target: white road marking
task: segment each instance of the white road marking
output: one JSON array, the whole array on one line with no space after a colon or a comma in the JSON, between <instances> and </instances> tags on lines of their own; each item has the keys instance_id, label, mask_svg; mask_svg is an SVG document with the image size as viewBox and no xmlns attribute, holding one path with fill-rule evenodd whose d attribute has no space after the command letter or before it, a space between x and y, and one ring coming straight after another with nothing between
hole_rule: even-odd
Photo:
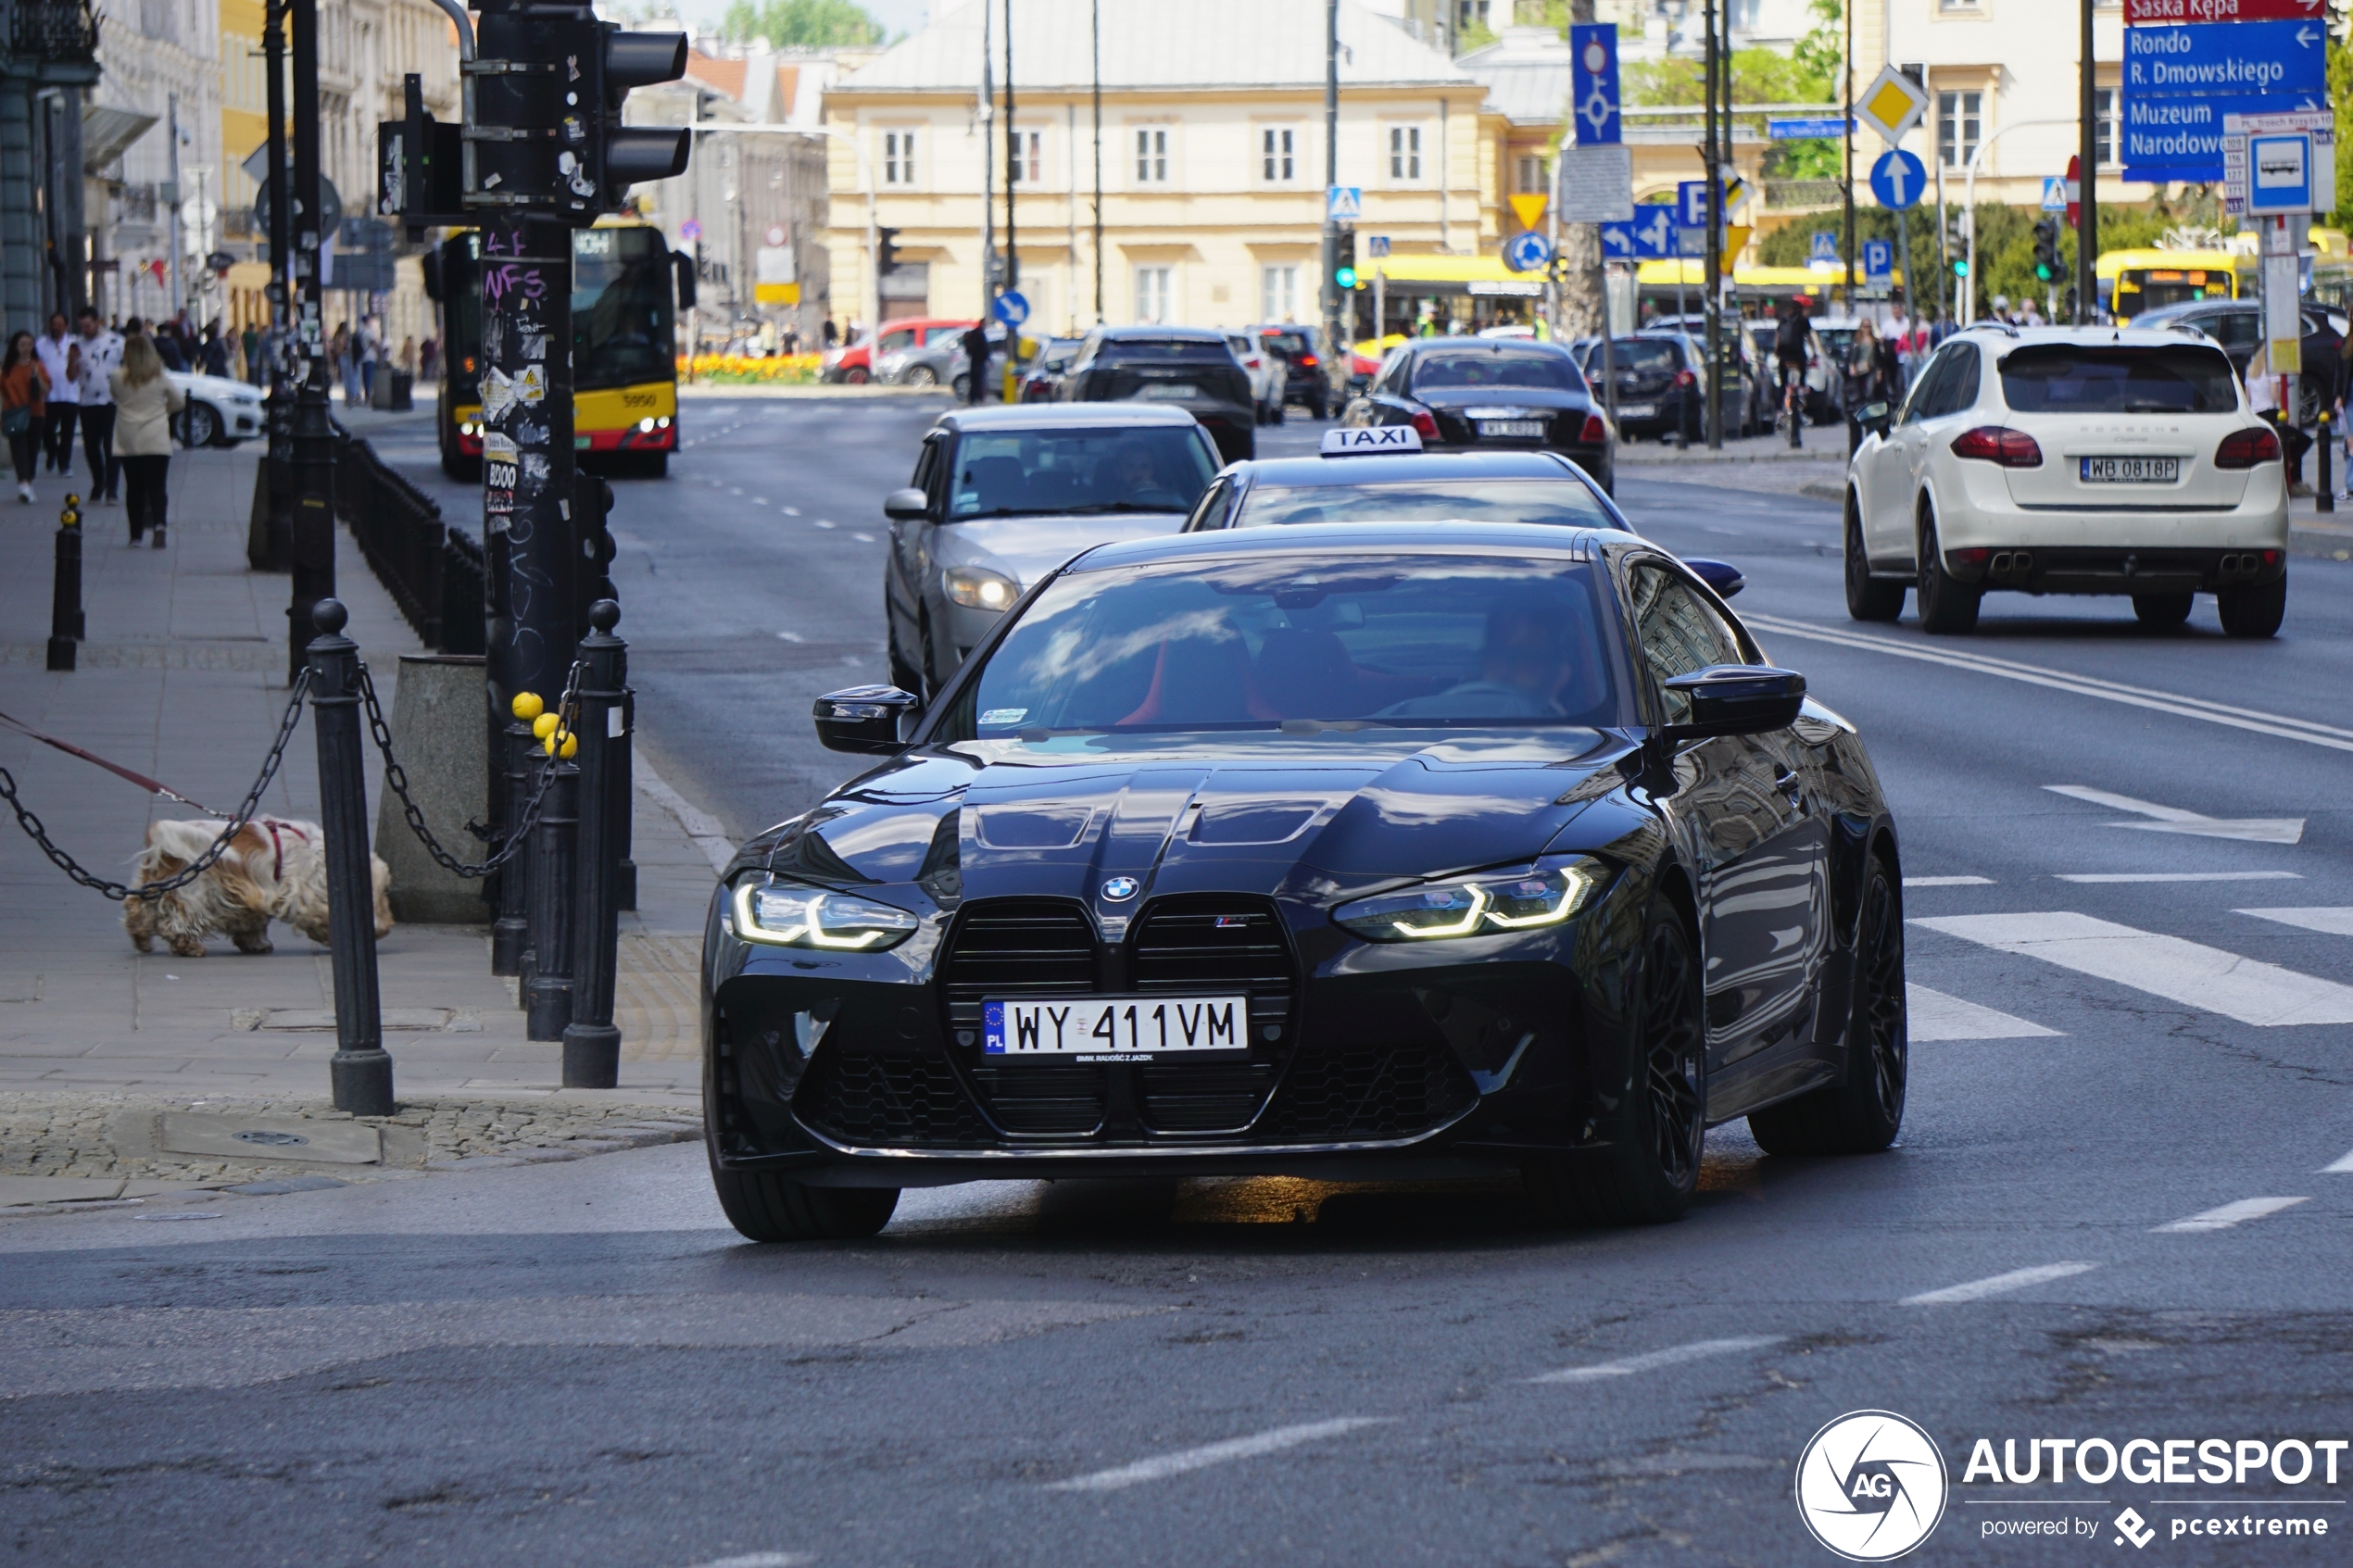
<instances>
[{"instance_id":1,"label":"white road marking","mask_svg":"<svg viewBox=\"0 0 2353 1568\"><path fill-rule=\"evenodd\" d=\"M2321 1173L2334 1173L2353 1174L2353 1152L2348 1152L2347 1155L2324 1168Z\"/></svg>"},{"instance_id":2,"label":"white road marking","mask_svg":"<svg viewBox=\"0 0 2353 1568\"><path fill-rule=\"evenodd\" d=\"M800 1568L816 1561L814 1554L805 1553L765 1551L733 1556L698 1564L696 1568Z\"/></svg>"},{"instance_id":3,"label":"white road marking","mask_svg":"<svg viewBox=\"0 0 2353 1568\"><path fill-rule=\"evenodd\" d=\"M1049 1485L1045 1489L1063 1491L1108 1491L1176 1475L1218 1464L1265 1455L1310 1442L1342 1436L1365 1427L1387 1423L1396 1418L1342 1418L1294 1425L1145 1459L1133 1463Z\"/></svg>"},{"instance_id":4,"label":"white road marking","mask_svg":"<svg viewBox=\"0 0 2353 1568\"><path fill-rule=\"evenodd\" d=\"M1927 888L1957 886L1994 885L1994 879L1974 875L1905 877L1902 884L1905 888Z\"/></svg>"},{"instance_id":5,"label":"white road marking","mask_svg":"<svg viewBox=\"0 0 2353 1568\"><path fill-rule=\"evenodd\" d=\"M2201 1233L2231 1228L2242 1223L2265 1217L2309 1200L2308 1197L2266 1197L2240 1200L2152 1228L2157 1233Z\"/></svg>"},{"instance_id":6,"label":"white road marking","mask_svg":"<svg viewBox=\"0 0 2353 1568\"><path fill-rule=\"evenodd\" d=\"M2070 1261L2024 1268L1905 1298L1899 1304L1917 1306L1952 1304L1977 1300L2087 1273L2099 1265L2091 1262Z\"/></svg>"},{"instance_id":7,"label":"white road marking","mask_svg":"<svg viewBox=\"0 0 2353 1568\"><path fill-rule=\"evenodd\" d=\"M2338 907L2287 908L2285 907L2237 909L2236 913L2287 924L2327 935L2353 935L2353 908Z\"/></svg>"},{"instance_id":8,"label":"white road marking","mask_svg":"<svg viewBox=\"0 0 2353 1568\"><path fill-rule=\"evenodd\" d=\"M777 638L793 644L801 644L805 640L801 634L786 631L778 631L775 634Z\"/></svg>"},{"instance_id":9,"label":"white road marking","mask_svg":"<svg viewBox=\"0 0 2353 1568\"><path fill-rule=\"evenodd\" d=\"M2056 880L2082 884L2157 884L2289 880L2301 880L2300 874L2283 871L2137 873L2057 873Z\"/></svg>"},{"instance_id":10,"label":"white road marking","mask_svg":"<svg viewBox=\"0 0 2353 1568\"><path fill-rule=\"evenodd\" d=\"M1782 1342L1782 1336L1765 1336L1705 1340L1639 1354L1592 1365L1561 1369L1529 1378L1529 1382L1539 1384L1581 1383L1627 1376L1681 1363L1773 1346Z\"/></svg>"},{"instance_id":11,"label":"white road marking","mask_svg":"<svg viewBox=\"0 0 2353 1568\"><path fill-rule=\"evenodd\" d=\"M2044 786L2048 792L2154 819L2148 822L2107 823L2102 825L2137 830L2258 842L2293 844L2300 841L2304 819L2219 819L2086 786L2057 784Z\"/></svg>"},{"instance_id":12,"label":"white road marking","mask_svg":"<svg viewBox=\"0 0 2353 1568\"><path fill-rule=\"evenodd\" d=\"M2217 948L2064 910L2030 913L1926 918L1910 922L2006 952L2030 957L2259 1027L2353 1022L2353 988Z\"/></svg>"},{"instance_id":13,"label":"white road marking","mask_svg":"<svg viewBox=\"0 0 2353 1568\"><path fill-rule=\"evenodd\" d=\"M815 520L814 526L821 529L834 530L837 525L830 520Z\"/></svg>"},{"instance_id":14,"label":"white road marking","mask_svg":"<svg viewBox=\"0 0 2353 1568\"><path fill-rule=\"evenodd\" d=\"M790 506L786 506L782 508L785 514L789 517L799 517L802 515L799 508Z\"/></svg>"},{"instance_id":15,"label":"white road marking","mask_svg":"<svg viewBox=\"0 0 2353 1568\"><path fill-rule=\"evenodd\" d=\"M875 536L865 533L854 533L852 535L853 539L859 542L871 543L875 542Z\"/></svg>"},{"instance_id":16,"label":"white road marking","mask_svg":"<svg viewBox=\"0 0 2353 1568\"><path fill-rule=\"evenodd\" d=\"M2062 1033L1913 983L1906 982L1907 1034L1912 1043L1960 1040L2058 1036Z\"/></svg>"},{"instance_id":17,"label":"white road marking","mask_svg":"<svg viewBox=\"0 0 2353 1568\"><path fill-rule=\"evenodd\" d=\"M1940 665L2318 746L2353 753L2353 731L2263 711L2234 707L2020 663L1977 653L1962 653L1754 613L1742 618L1749 628Z\"/></svg>"}]
</instances>

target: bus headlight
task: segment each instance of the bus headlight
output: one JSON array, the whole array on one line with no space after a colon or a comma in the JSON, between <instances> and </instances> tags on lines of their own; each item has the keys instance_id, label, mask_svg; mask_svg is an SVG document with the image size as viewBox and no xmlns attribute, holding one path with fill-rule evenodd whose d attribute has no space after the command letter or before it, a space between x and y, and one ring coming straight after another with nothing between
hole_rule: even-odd
<instances>
[{"instance_id":1,"label":"bus headlight","mask_svg":"<svg viewBox=\"0 0 2353 1568\"><path fill-rule=\"evenodd\" d=\"M652 417L647 417L639 420L637 427L641 433L651 433L657 427L657 420Z\"/></svg>"}]
</instances>

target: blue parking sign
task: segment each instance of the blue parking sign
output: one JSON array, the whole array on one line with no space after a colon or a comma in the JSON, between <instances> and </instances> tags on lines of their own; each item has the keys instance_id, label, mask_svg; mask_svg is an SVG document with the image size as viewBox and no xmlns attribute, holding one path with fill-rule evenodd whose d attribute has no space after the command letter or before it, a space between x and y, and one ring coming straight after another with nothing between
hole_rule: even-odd
<instances>
[{"instance_id":1,"label":"blue parking sign","mask_svg":"<svg viewBox=\"0 0 2353 1568\"><path fill-rule=\"evenodd\" d=\"M1894 263L1894 245L1886 240L1867 240L1861 245L1861 255L1867 287L1876 292L1887 291L1892 287Z\"/></svg>"}]
</instances>

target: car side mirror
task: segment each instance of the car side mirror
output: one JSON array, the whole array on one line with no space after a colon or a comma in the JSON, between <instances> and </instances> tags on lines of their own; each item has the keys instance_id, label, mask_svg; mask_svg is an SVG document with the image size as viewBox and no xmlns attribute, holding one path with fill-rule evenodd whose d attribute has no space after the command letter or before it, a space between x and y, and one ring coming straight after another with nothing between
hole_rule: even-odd
<instances>
[{"instance_id":1,"label":"car side mirror","mask_svg":"<svg viewBox=\"0 0 2353 1568\"><path fill-rule=\"evenodd\" d=\"M921 521L929 516L929 498L923 488L909 486L893 491L885 498L883 509L887 517L893 521Z\"/></svg>"},{"instance_id":2,"label":"car side mirror","mask_svg":"<svg viewBox=\"0 0 2353 1568\"><path fill-rule=\"evenodd\" d=\"M902 719L921 709L918 697L895 686L876 684L849 688L819 697L813 707L814 726L822 745L829 750L893 756L906 748L900 736Z\"/></svg>"},{"instance_id":3,"label":"car side mirror","mask_svg":"<svg viewBox=\"0 0 2353 1568\"><path fill-rule=\"evenodd\" d=\"M1663 681L1664 690L1683 696L1688 701L1688 717L1665 728L1669 744L1717 736L1755 734L1787 727L1799 717L1806 689L1802 674L1769 667L1741 665L1715 665Z\"/></svg>"},{"instance_id":4,"label":"car side mirror","mask_svg":"<svg viewBox=\"0 0 2353 1568\"><path fill-rule=\"evenodd\" d=\"M1891 405L1881 400L1861 406L1856 412L1856 422L1864 430L1884 436L1890 427L1892 415Z\"/></svg>"},{"instance_id":5,"label":"car side mirror","mask_svg":"<svg viewBox=\"0 0 2353 1568\"><path fill-rule=\"evenodd\" d=\"M1683 563L1692 573L1702 579L1719 597L1728 599L1741 592L1746 583L1743 574L1730 563L1708 558L1686 558Z\"/></svg>"}]
</instances>

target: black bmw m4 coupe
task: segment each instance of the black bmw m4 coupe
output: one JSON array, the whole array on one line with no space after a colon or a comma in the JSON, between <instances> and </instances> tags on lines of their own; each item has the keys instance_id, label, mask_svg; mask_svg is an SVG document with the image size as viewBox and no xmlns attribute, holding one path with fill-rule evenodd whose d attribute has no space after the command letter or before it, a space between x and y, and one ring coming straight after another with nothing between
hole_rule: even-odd
<instances>
[{"instance_id":1,"label":"black bmw m4 coupe","mask_svg":"<svg viewBox=\"0 0 2353 1568\"><path fill-rule=\"evenodd\" d=\"M901 1188L975 1180L1284 1173L1348 1181L1518 1171L1539 1211L1610 1224L1673 1220L1695 1191L1705 1128L1743 1115L1770 1153L1868 1152L1894 1141L1906 1106L1906 1041L1897 835L1860 736L1763 654L1722 600L1668 554L1616 530L1462 523L1300 524L1101 546L1037 583L931 702L878 685L821 698L815 722L826 746L886 759L813 808L744 845L712 900L703 965L708 1146L718 1196L736 1227L759 1241L869 1236L887 1223Z\"/></svg>"}]
</instances>

